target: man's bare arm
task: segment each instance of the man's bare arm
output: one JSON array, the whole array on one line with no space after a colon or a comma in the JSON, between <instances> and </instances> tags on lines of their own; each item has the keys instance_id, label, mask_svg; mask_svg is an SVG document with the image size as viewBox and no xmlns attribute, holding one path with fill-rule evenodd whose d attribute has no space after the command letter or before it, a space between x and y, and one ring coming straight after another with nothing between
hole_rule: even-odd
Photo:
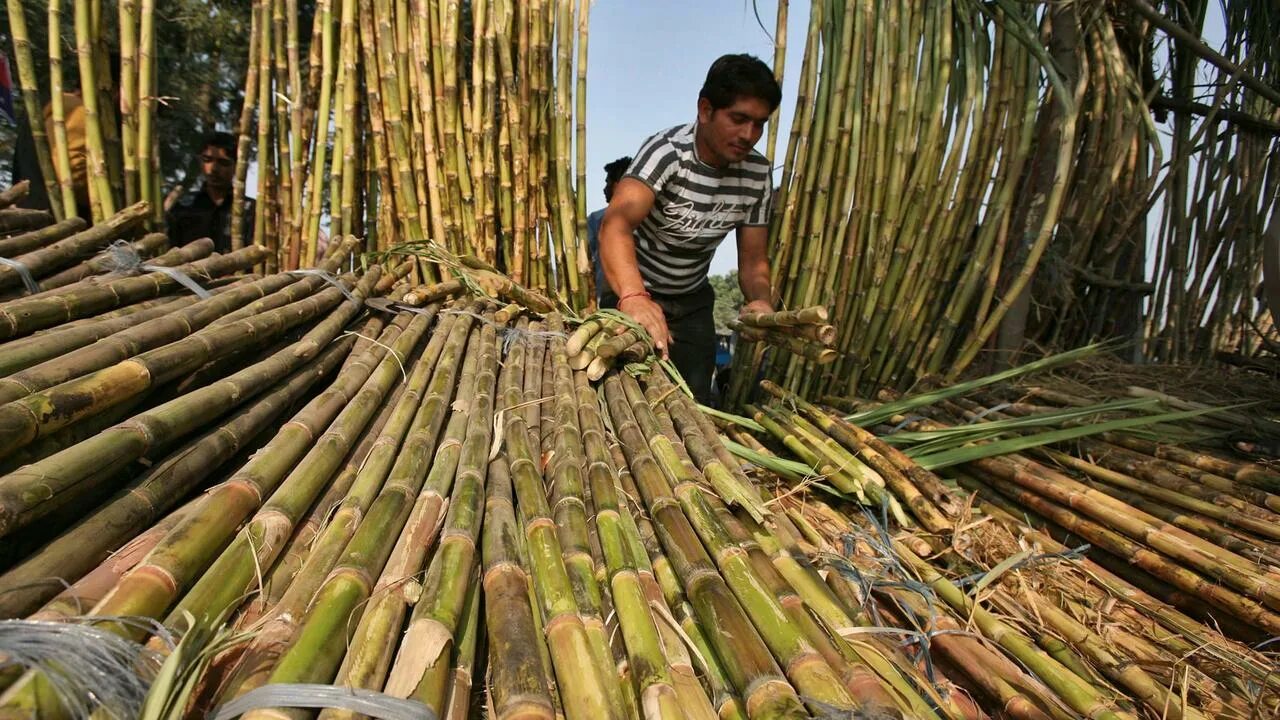
<instances>
[{"instance_id":1,"label":"man's bare arm","mask_svg":"<svg viewBox=\"0 0 1280 720\"><path fill-rule=\"evenodd\" d=\"M651 210L655 197L653 191L642 182L633 178L623 178L616 186L601 224L600 235L600 259L609 285L619 297L618 308L646 328L653 340L657 351L666 358L671 339L662 309L647 294L638 268L634 232Z\"/></svg>"},{"instance_id":2,"label":"man's bare arm","mask_svg":"<svg viewBox=\"0 0 1280 720\"><path fill-rule=\"evenodd\" d=\"M764 226L738 226L737 231L737 239L739 274L739 282L745 302L742 312L770 312L773 308L769 261L767 253L768 228Z\"/></svg>"}]
</instances>

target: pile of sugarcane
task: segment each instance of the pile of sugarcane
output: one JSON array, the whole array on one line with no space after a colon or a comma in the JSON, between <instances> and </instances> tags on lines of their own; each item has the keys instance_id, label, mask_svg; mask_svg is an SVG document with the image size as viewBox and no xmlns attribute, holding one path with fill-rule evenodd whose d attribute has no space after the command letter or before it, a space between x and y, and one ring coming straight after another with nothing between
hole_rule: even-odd
<instances>
[{"instance_id":1,"label":"pile of sugarcane","mask_svg":"<svg viewBox=\"0 0 1280 720\"><path fill-rule=\"evenodd\" d=\"M1230 453L1228 444L1215 452L1173 444L1178 437L1200 444L1214 441L1215 414L1165 396L1132 398L1082 397L1060 389L1049 375L1009 385L982 378L957 389L856 405L830 399L853 414L811 404L766 380L764 390L778 401L725 428L734 452L778 473L774 495L846 595L858 598L881 627L915 628L921 635L911 639L947 677L1015 717L1055 717L1065 708L1087 717L1262 717L1280 711L1275 655L1248 647L1272 637L1280 626L1279 472ZM1156 408L1159 399L1183 409ZM939 636L964 629L966 636Z\"/></svg>"},{"instance_id":2,"label":"pile of sugarcane","mask_svg":"<svg viewBox=\"0 0 1280 720\"><path fill-rule=\"evenodd\" d=\"M776 400L722 432L672 377L633 364L594 375L579 357L633 331L607 312L578 321L479 258L432 250L442 282L420 284L408 277L420 260L351 272L352 237L310 271L233 277L196 272L211 297L201 298L163 272L97 273L39 296L0 303L12 326L0 348L0 616L0 655L7 637L21 639L24 662L0 666L0 709L51 718L92 711L130 718L233 712L264 719L303 706L330 717L431 711L444 717L824 717L852 712L902 718L1241 717L1278 710L1272 659L1237 642L1274 629L1270 546L1244 547L1275 501L1243 484L1277 482L1266 469L1223 458L1191 479L1159 464L1191 463L1192 454L1152 463L1146 496L1109 464L1077 481L1017 453L942 463L934 447L901 435L938 430L937 412L1009 426L1030 403L982 411L971 403L1005 387L972 382L959 394L862 407L849 419L765 383ZM54 629L70 627L123 638L151 691L136 705L119 705L121 694L76 684L64 664L102 657L102 638L84 639L84 656L35 663L28 652ZM1235 497L1215 526L1159 521L1151 508L1170 501L1175 487L1188 498L1171 517ZM1147 446L1131 430L1071 439L1173 458L1180 450ZM1053 540L1060 527L1095 544L1087 558ZM225 257L249 269L266 251L248 247ZM1061 445L1028 451L1088 458L1091 452ZM1231 488L1208 478L1231 469Z\"/></svg>"},{"instance_id":3,"label":"pile of sugarcane","mask_svg":"<svg viewBox=\"0 0 1280 720\"><path fill-rule=\"evenodd\" d=\"M744 313L729 325L740 333L742 337L785 349L793 354L804 357L821 366L834 362L838 355L834 348L836 336L836 328L828 323L829 314L825 306L814 306L798 310L767 313Z\"/></svg>"},{"instance_id":4,"label":"pile of sugarcane","mask_svg":"<svg viewBox=\"0 0 1280 720\"><path fill-rule=\"evenodd\" d=\"M769 506L692 400L662 374L608 373L597 387L570 365L567 328L559 314L515 310L478 293L405 283L373 266L364 274L337 275L355 240L337 250L313 273L253 277L5 377L13 399L0 407L6 442L0 449L0 536L6 540L0 611L18 634L68 622L120 635L166 660L143 710L164 716L232 707L253 717L277 717L272 707L325 698L327 717L363 712L355 701L466 718L481 677L488 711L498 717L806 717L858 710L895 717L968 718L964 704L932 683L889 637L858 635L858 607L841 600L796 544L799 533ZM111 694L70 684L55 664L0 672L0 709L55 718ZM2 346L58 337L84 326L54 324ZM368 690L326 696L307 683ZM412 293L443 298L417 306L400 302ZM101 711L134 717L139 708L104 707Z\"/></svg>"},{"instance_id":5,"label":"pile of sugarcane","mask_svg":"<svg viewBox=\"0 0 1280 720\"><path fill-rule=\"evenodd\" d=\"M647 332L622 313L607 310L598 312L585 319L569 337L566 346L571 368L575 370L585 370L588 378L593 382L599 380L610 370L617 366L648 361L653 355L653 348Z\"/></svg>"}]
</instances>

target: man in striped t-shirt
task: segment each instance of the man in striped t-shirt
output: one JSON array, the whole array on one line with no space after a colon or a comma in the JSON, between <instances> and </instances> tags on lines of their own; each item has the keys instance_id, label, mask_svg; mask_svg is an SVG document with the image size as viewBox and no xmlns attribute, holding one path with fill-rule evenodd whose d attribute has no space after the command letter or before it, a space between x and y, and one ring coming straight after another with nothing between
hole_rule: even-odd
<instances>
[{"instance_id":1,"label":"man in striped t-shirt","mask_svg":"<svg viewBox=\"0 0 1280 720\"><path fill-rule=\"evenodd\" d=\"M769 67L757 58L745 55L725 55L712 64L699 96L697 121L660 132L645 141L613 193L600 230L600 256L611 292L604 295L602 305L615 306L647 328L661 354L670 357L701 401L710 396L716 338L713 314L714 295L706 276L715 250L731 229L736 230L740 285L746 301L743 312L771 311L770 271L766 249L772 187L770 162L752 149L762 135L764 125L781 101L781 91Z\"/></svg>"}]
</instances>

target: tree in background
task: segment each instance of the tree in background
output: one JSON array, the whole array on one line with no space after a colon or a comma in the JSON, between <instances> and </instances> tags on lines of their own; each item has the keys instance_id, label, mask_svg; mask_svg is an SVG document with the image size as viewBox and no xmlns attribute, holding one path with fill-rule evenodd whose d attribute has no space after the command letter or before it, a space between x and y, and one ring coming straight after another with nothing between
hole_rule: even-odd
<instances>
[{"instance_id":1,"label":"tree in background","mask_svg":"<svg viewBox=\"0 0 1280 720\"><path fill-rule=\"evenodd\" d=\"M726 275L713 275L708 278L715 293L715 303L713 313L718 332L729 332L728 323L736 318L740 309L745 302L739 286L737 271L733 270Z\"/></svg>"}]
</instances>

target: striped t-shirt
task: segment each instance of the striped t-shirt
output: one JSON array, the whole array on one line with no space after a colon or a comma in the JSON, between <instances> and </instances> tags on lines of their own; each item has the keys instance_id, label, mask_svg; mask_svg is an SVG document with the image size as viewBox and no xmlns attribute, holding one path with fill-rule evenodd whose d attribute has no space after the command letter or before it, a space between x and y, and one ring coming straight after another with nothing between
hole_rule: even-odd
<instances>
[{"instance_id":1,"label":"striped t-shirt","mask_svg":"<svg viewBox=\"0 0 1280 720\"><path fill-rule=\"evenodd\" d=\"M649 186L655 194L654 206L634 232L639 271L647 289L658 294L684 294L697 289L704 283L715 250L730 230L740 226L761 226L769 223L772 184L770 164L764 156L754 151L744 160L722 168L710 167L695 156L694 123L668 129L648 138L636 154L625 176L637 179Z\"/></svg>"}]
</instances>

